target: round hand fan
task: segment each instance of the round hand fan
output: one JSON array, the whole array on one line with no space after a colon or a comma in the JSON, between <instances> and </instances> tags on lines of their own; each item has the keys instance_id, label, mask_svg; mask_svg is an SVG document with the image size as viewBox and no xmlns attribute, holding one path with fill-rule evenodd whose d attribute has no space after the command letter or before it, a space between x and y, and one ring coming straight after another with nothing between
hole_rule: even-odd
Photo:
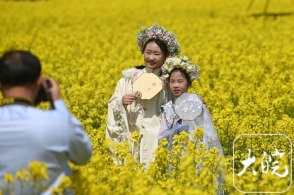
<instances>
[{"instance_id":1,"label":"round hand fan","mask_svg":"<svg viewBox=\"0 0 294 195\"><path fill-rule=\"evenodd\" d=\"M150 99L160 92L162 89L162 82L159 77L152 73L143 73L133 84L133 90L136 97L143 99Z\"/></svg>"},{"instance_id":2,"label":"round hand fan","mask_svg":"<svg viewBox=\"0 0 294 195\"><path fill-rule=\"evenodd\" d=\"M181 96L176 99L175 104L175 111L181 119L186 120L193 120L202 113L203 108L203 104L200 98L195 94L183 93Z\"/></svg>"}]
</instances>

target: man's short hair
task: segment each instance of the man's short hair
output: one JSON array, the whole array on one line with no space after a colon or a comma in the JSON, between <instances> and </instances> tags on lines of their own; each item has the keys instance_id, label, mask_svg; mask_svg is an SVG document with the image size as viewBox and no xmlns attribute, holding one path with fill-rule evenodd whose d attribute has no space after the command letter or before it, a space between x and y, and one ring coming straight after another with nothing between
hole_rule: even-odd
<instances>
[{"instance_id":1,"label":"man's short hair","mask_svg":"<svg viewBox=\"0 0 294 195\"><path fill-rule=\"evenodd\" d=\"M13 86L18 86L35 83L39 77L41 73L41 65L40 61L37 56L33 55L30 51L16 50L6 51L1 57L0 60L0 82L2 85Z\"/></svg>"}]
</instances>

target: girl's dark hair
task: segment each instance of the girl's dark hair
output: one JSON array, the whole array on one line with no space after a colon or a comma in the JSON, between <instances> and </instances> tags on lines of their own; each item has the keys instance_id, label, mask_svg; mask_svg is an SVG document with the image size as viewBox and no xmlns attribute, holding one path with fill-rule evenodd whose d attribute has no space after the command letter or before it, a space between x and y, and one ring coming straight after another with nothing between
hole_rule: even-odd
<instances>
[{"instance_id":1,"label":"girl's dark hair","mask_svg":"<svg viewBox=\"0 0 294 195\"><path fill-rule=\"evenodd\" d=\"M192 82L188 74L185 69L179 68L174 68L170 73L168 78L168 82L170 82L170 78L172 73L176 71L179 71L186 79L190 87L192 86Z\"/></svg>"},{"instance_id":2,"label":"girl's dark hair","mask_svg":"<svg viewBox=\"0 0 294 195\"><path fill-rule=\"evenodd\" d=\"M165 57L169 56L169 54L167 46L164 42L158 39L152 38L150 39L146 42L144 46L144 50L142 51L145 51L146 45L150 42L155 42L159 47L163 53ZM135 66L135 68L139 69L143 69L146 67L143 65L138 65L140 66Z\"/></svg>"}]
</instances>

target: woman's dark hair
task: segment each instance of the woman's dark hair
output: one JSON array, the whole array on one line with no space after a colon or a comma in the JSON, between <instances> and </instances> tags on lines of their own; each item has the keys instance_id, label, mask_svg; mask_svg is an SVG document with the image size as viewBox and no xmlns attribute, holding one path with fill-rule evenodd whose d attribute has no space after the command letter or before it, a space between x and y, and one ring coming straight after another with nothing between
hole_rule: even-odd
<instances>
[{"instance_id":1,"label":"woman's dark hair","mask_svg":"<svg viewBox=\"0 0 294 195\"><path fill-rule=\"evenodd\" d=\"M161 50L164 54L165 57L169 56L169 54L167 46L164 42L158 39L152 38L150 39L145 43L143 51L145 51L146 45L150 42L154 42L159 46Z\"/></svg>"},{"instance_id":2,"label":"woman's dark hair","mask_svg":"<svg viewBox=\"0 0 294 195\"><path fill-rule=\"evenodd\" d=\"M150 42L155 42L159 47L163 53L165 58L168 56L169 56L169 51L168 53L167 45L162 41L158 39L152 38L150 39L146 42L144 46L144 50L142 51L145 51L146 45ZM135 68L139 69L143 69L146 67L143 65L138 65L140 66L135 66Z\"/></svg>"},{"instance_id":3,"label":"woman's dark hair","mask_svg":"<svg viewBox=\"0 0 294 195\"><path fill-rule=\"evenodd\" d=\"M0 80L1 84L6 85L15 86L35 83L39 77L41 73L41 64L38 58L34 55L28 51L16 50L12 50L4 53L0 58Z\"/></svg>"},{"instance_id":4,"label":"woman's dark hair","mask_svg":"<svg viewBox=\"0 0 294 195\"><path fill-rule=\"evenodd\" d=\"M137 69L144 69L145 67L145 65L139 65L134 67Z\"/></svg>"},{"instance_id":5,"label":"woman's dark hair","mask_svg":"<svg viewBox=\"0 0 294 195\"><path fill-rule=\"evenodd\" d=\"M176 71L179 71L186 79L189 85L190 88L192 86L192 82L188 74L185 69L179 68L174 68L170 73L168 78L168 82L170 82L170 78L172 73Z\"/></svg>"}]
</instances>

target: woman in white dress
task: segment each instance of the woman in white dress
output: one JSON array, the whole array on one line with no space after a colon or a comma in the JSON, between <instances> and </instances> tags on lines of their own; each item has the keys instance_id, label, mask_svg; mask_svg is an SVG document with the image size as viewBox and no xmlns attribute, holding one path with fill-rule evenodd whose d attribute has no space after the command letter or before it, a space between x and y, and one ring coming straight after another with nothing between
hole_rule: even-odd
<instances>
[{"instance_id":1,"label":"woman in white dress","mask_svg":"<svg viewBox=\"0 0 294 195\"><path fill-rule=\"evenodd\" d=\"M107 125L106 132L106 138L112 138L115 142L119 143L123 141L128 141L132 146L132 153L138 161L144 164L147 169L149 164L154 158L154 154L155 150L158 146L158 141L157 136L160 128L161 106L167 102L172 98L172 94L168 88L164 86L162 90L150 99L141 99L136 96L133 89L133 84L139 76L140 76L144 73L152 73L159 77L161 74L161 67L167 57L176 55L181 51L177 40L171 32L166 31L166 29L157 25L154 25L139 32L138 37L138 44L143 55L145 66L132 68L122 71L123 77L119 80L114 93L109 100L108 105ZM134 147L134 145L131 140L131 133L138 130L140 137L139 144Z\"/></svg>"}]
</instances>

